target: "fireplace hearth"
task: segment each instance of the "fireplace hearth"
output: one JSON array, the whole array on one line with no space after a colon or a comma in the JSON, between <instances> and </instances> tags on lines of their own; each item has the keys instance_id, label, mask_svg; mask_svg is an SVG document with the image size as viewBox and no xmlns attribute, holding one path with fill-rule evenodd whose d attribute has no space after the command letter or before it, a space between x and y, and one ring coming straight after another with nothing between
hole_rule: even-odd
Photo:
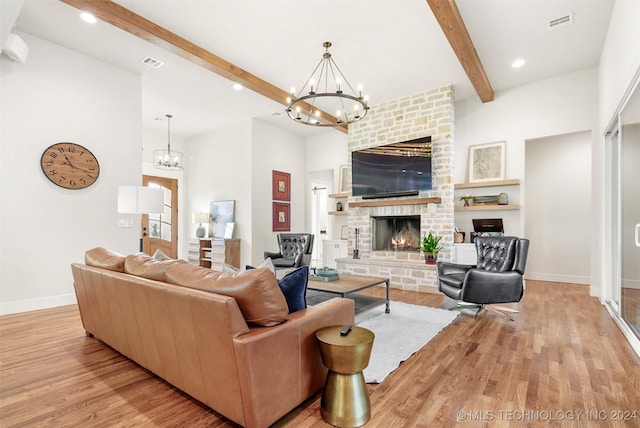
<instances>
[{"instance_id":1,"label":"fireplace hearth","mask_svg":"<svg viewBox=\"0 0 640 428\"><path fill-rule=\"evenodd\" d=\"M417 252L420 242L420 215L410 215L408 216L381 216L373 217L373 222L372 251L398 251Z\"/></svg>"}]
</instances>

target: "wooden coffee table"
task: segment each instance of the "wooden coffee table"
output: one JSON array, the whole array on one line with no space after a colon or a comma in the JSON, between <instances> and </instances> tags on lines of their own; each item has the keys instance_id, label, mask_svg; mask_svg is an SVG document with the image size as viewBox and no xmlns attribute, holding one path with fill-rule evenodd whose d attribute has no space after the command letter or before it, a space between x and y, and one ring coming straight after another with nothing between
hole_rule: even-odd
<instances>
[{"instance_id":1,"label":"wooden coffee table","mask_svg":"<svg viewBox=\"0 0 640 428\"><path fill-rule=\"evenodd\" d=\"M339 280L327 281L309 280L307 287L308 289L331 293L339 295L343 298L350 294L382 284L386 285L385 313L390 313L390 306L389 291L390 279L386 278L355 275L339 274Z\"/></svg>"}]
</instances>

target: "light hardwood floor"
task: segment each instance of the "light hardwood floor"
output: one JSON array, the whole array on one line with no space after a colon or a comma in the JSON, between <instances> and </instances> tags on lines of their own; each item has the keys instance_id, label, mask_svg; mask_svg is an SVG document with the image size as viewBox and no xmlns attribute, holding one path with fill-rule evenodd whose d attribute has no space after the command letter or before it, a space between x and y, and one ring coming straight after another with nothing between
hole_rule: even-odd
<instances>
[{"instance_id":1,"label":"light hardwood floor","mask_svg":"<svg viewBox=\"0 0 640 428\"><path fill-rule=\"evenodd\" d=\"M604 308L588 294L588 286L548 282L528 281L524 299L514 307L520 310L514 322L492 312L485 312L476 319L463 314L394 372L381 384L368 386L372 404L372 418L366 427L501 427L505 426L618 427L640 427L640 361ZM0 426L58 427L69 426L146 426L231 427L235 425L94 339L85 336L75 305L0 317ZM277 423L277 427L327 427L319 412L320 395L316 394ZM443 296L390 290L392 300L437 307L445 303ZM374 289L367 294L383 296L383 289ZM614 420L626 416L628 421Z\"/></svg>"}]
</instances>

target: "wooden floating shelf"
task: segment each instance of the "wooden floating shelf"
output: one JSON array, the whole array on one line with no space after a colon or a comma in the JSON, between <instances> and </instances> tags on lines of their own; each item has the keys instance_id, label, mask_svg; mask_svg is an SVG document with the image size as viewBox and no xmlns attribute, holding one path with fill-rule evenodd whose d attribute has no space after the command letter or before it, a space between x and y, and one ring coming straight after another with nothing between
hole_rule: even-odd
<instances>
[{"instance_id":1,"label":"wooden floating shelf","mask_svg":"<svg viewBox=\"0 0 640 428\"><path fill-rule=\"evenodd\" d=\"M349 202L349 207L379 207L388 206L411 205L419 205L433 203L437 204L441 203L441 197L425 197L423 198L400 199L398 200L370 200L353 202Z\"/></svg>"},{"instance_id":2,"label":"wooden floating shelf","mask_svg":"<svg viewBox=\"0 0 640 428\"><path fill-rule=\"evenodd\" d=\"M500 210L520 210L520 205L513 204L511 205L499 205L495 204L493 205L473 205L468 207L462 206L456 206L454 211L479 211Z\"/></svg>"},{"instance_id":3,"label":"wooden floating shelf","mask_svg":"<svg viewBox=\"0 0 640 428\"><path fill-rule=\"evenodd\" d=\"M349 197L349 193L347 192L341 192L343 193L339 193L329 194L328 197L331 198L347 198Z\"/></svg>"},{"instance_id":4,"label":"wooden floating shelf","mask_svg":"<svg viewBox=\"0 0 640 428\"><path fill-rule=\"evenodd\" d=\"M331 211L327 214L331 215L342 216L346 216L348 214L346 210L342 210L344 211Z\"/></svg>"},{"instance_id":5,"label":"wooden floating shelf","mask_svg":"<svg viewBox=\"0 0 640 428\"><path fill-rule=\"evenodd\" d=\"M492 187L503 186L520 185L520 179L507 179L509 180L489 181L485 182L463 183L455 184L453 188L457 189L477 188L484 187Z\"/></svg>"}]
</instances>

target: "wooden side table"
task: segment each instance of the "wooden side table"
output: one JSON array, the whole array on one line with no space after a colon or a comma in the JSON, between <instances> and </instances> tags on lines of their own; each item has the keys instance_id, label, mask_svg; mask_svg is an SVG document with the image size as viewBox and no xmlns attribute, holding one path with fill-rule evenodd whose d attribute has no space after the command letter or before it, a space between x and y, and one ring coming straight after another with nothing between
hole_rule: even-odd
<instances>
[{"instance_id":1,"label":"wooden side table","mask_svg":"<svg viewBox=\"0 0 640 428\"><path fill-rule=\"evenodd\" d=\"M329 369L321 399L321 415L326 422L338 427L360 427L369 421L371 414L369 396L362 371L368 366L375 335L369 329L353 326L349 334L341 337L340 332L343 325L322 328L315 333L319 344L323 364Z\"/></svg>"}]
</instances>

